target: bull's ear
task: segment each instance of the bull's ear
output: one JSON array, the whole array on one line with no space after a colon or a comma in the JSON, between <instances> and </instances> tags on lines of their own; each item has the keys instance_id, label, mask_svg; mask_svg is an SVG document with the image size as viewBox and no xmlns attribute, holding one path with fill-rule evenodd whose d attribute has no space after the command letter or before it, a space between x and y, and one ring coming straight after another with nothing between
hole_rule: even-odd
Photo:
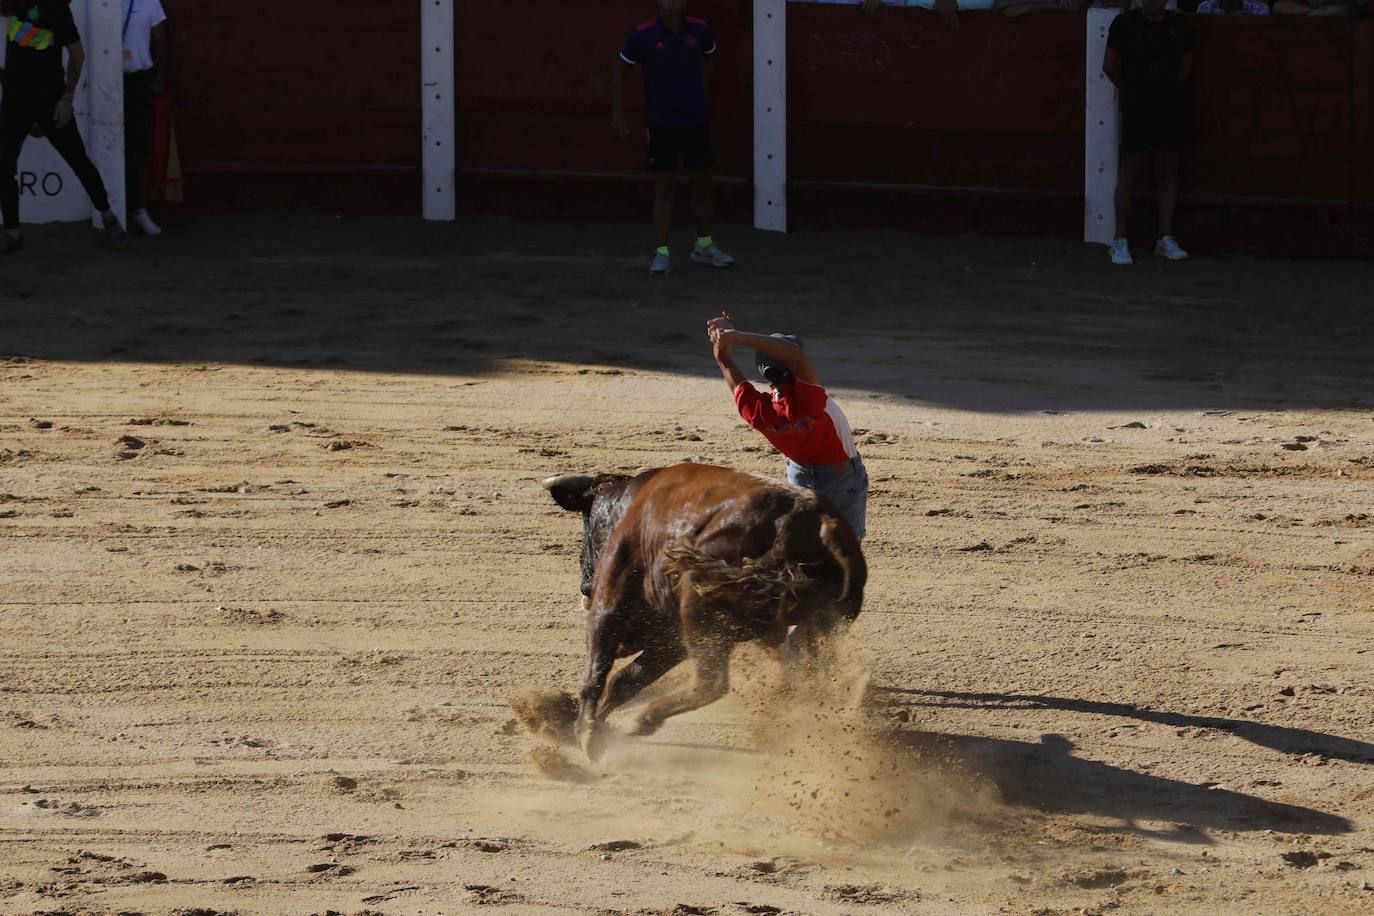
<instances>
[{"instance_id":1,"label":"bull's ear","mask_svg":"<svg viewBox=\"0 0 1374 916\"><path fill-rule=\"evenodd\" d=\"M541 484L550 494L556 503L566 510L583 513L590 511L593 499L594 478L584 475L563 475L545 479Z\"/></svg>"}]
</instances>

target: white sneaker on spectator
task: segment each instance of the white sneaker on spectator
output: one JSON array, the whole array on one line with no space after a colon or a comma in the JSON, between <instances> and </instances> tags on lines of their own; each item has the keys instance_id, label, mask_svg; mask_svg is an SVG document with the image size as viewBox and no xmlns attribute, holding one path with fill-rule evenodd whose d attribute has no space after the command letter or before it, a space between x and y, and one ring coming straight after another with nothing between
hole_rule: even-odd
<instances>
[{"instance_id":1,"label":"white sneaker on spectator","mask_svg":"<svg viewBox=\"0 0 1374 916\"><path fill-rule=\"evenodd\" d=\"M1111 249L1111 260L1114 265L1125 266L1133 265L1133 259L1129 250L1128 240L1124 238L1119 238L1113 241Z\"/></svg>"},{"instance_id":2,"label":"white sneaker on spectator","mask_svg":"<svg viewBox=\"0 0 1374 916\"><path fill-rule=\"evenodd\" d=\"M1158 240L1155 250L1155 254L1171 260L1183 260L1189 257L1188 253L1181 248L1174 236L1170 235L1165 235Z\"/></svg>"},{"instance_id":3,"label":"white sneaker on spectator","mask_svg":"<svg viewBox=\"0 0 1374 916\"><path fill-rule=\"evenodd\" d=\"M727 268L735 264L735 259L714 244L707 246L695 245L690 257L693 262L710 266L714 268Z\"/></svg>"},{"instance_id":4,"label":"white sneaker on spectator","mask_svg":"<svg viewBox=\"0 0 1374 916\"><path fill-rule=\"evenodd\" d=\"M139 208L134 211L132 223L136 226L146 235L152 237L160 236L162 232L161 228L152 220L146 208Z\"/></svg>"}]
</instances>

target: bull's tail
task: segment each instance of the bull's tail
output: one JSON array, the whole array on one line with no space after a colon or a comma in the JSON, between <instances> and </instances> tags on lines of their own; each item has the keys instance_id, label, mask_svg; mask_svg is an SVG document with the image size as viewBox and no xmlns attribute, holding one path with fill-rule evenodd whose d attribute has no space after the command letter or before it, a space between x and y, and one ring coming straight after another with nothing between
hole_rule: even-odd
<instances>
[{"instance_id":1,"label":"bull's tail","mask_svg":"<svg viewBox=\"0 0 1374 916\"><path fill-rule=\"evenodd\" d=\"M735 608L774 609L779 620L803 602L816 586L814 563L799 563L793 558L811 553L817 538L842 572L841 587L836 606L845 617L852 619L859 613L867 571L857 538L845 523L827 515L821 515L817 532L816 497L811 493L803 493L792 510L777 519L777 534L772 547L760 557L732 563L713 556L686 540L670 545L666 551L672 571L679 575L692 573L692 588L699 594Z\"/></svg>"},{"instance_id":2,"label":"bull's tail","mask_svg":"<svg viewBox=\"0 0 1374 916\"><path fill-rule=\"evenodd\" d=\"M693 590L698 594L726 606L738 608L778 608L796 605L800 592L809 587L810 579L800 564L788 562L774 550L756 559L746 559L736 564L713 556L691 544L680 542L666 549L670 569L679 576L691 573Z\"/></svg>"},{"instance_id":3,"label":"bull's tail","mask_svg":"<svg viewBox=\"0 0 1374 916\"><path fill-rule=\"evenodd\" d=\"M834 517L826 516L821 521L820 540L842 571L842 585L837 604L845 617L851 620L857 616L862 606L863 589L866 583L867 569L857 538L849 528Z\"/></svg>"},{"instance_id":4,"label":"bull's tail","mask_svg":"<svg viewBox=\"0 0 1374 916\"><path fill-rule=\"evenodd\" d=\"M798 509L805 506L814 510L814 494L805 494L808 499L776 519L777 531L773 546L761 556L731 562L714 556L685 539L667 548L671 569L679 575L690 573L693 590L699 595L741 613L780 624L802 601L802 595L812 587L812 581L803 565L791 559L799 555L794 543L798 538Z\"/></svg>"}]
</instances>

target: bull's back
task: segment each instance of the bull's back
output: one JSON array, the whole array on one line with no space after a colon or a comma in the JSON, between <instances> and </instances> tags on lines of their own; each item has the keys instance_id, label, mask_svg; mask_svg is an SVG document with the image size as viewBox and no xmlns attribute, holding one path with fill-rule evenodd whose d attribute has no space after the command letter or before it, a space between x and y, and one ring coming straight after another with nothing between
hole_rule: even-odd
<instances>
[{"instance_id":1,"label":"bull's back","mask_svg":"<svg viewBox=\"0 0 1374 916\"><path fill-rule=\"evenodd\" d=\"M769 556L818 570L834 566L861 595L866 572L859 543L836 509L821 497L807 489L718 466L682 464L660 470L643 485L623 523L632 525L647 566L673 549L686 546L730 564Z\"/></svg>"},{"instance_id":2,"label":"bull's back","mask_svg":"<svg viewBox=\"0 0 1374 916\"><path fill-rule=\"evenodd\" d=\"M808 499L808 491L727 468L707 465L681 464L661 470L644 485L625 519L649 536L658 535L668 540L688 539L697 542L735 537L739 543L719 545L728 554L727 546L746 553L761 533L767 535L766 551L771 546L777 518L795 508L798 502Z\"/></svg>"}]
</instances>

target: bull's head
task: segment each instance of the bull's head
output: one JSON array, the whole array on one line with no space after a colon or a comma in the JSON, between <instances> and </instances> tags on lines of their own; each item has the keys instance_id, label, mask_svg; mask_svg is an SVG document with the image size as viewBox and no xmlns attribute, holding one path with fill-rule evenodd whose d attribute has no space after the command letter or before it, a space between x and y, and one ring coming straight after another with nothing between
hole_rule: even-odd
<instances>
[{"instance_id":1,"label":"bull's head","mask_svg":"<svg viewBox=\"0 0 1374 916\"><path fill-rule=\"evenodd\" d=\"M590 594L597 564L601 551L609 536L623 516L629 500L621 497L625 495L629 478L619 475L602 475L595 477L584 475L563 475L545 479L542 484L557 504L568 511L581 513L584 527L580 553L581 580L580 591L584 598L584 606Z\"/></svg>"}]
</instances>

